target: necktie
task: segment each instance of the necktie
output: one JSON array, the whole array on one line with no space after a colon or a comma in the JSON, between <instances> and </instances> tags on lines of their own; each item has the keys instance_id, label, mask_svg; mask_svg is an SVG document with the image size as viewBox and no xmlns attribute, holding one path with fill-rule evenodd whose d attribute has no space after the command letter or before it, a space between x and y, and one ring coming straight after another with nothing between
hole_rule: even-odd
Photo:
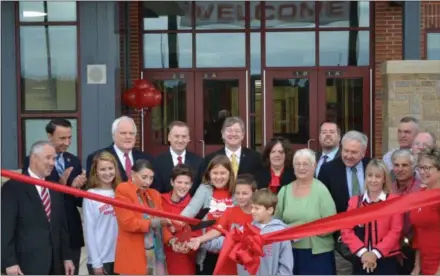
<instances>
[{"instance_id":1,"label":"necktie","mask_svg":"<svg viewBox=\"0 0 440 276\"><path fill-rule=\"evenodd\" d=\"M51 202L48 188L42 187L41 194L40 196L42 201L45 212L49 222L50 222L51 206Z\"/></svg>"},{"instance_id":2,"label":"necktie","mask_svg":"<svg viewBox=\"0 0 440 276\"><path fill-rule=\"evenodd\" d=\"M356 196L360 194L360 187L359 180L357 175L357 171L356 167L352 167L351 170L352 174L351 176L352 182L351 180L352 188L352 196Z\"/></svg>"},{"instance_id":3,"label":"necktie","mask_svg":"<svg viewBox=\"0 0 440 276\"><path fill-rule=\"evenodd\" d=\"M55 162L55 167L57 171L60 176L64 173L65 168L64 159L62 153L58 153L60 154L57 154L56 163Z\"/></svg>"},{"instance_id":4,"label":"necktie","mask_svg":"<svg viewBox=\"0 0 440 276\"><path fill-rule=\"evenodd\" d=\"M237 177L238 169L238 164L237 160L236 155L235 153L232 153L231 157L231 161L232 169L234 173L235 177Z\"/></svg>"},{"instance_id":5,"label":"necktie","mask_svg":"<svg viewBox=\"0 0 440 276\"><path fill-rule=\"evenodd\" d=\"M128 153L126 153L124 154L125 160L125 169L127 177L130 178L131 174L131 168L132 166L131 161L129 157Z\"/></svg>"},{"instance_id":6,"label":"necktie","mask_svg":"<svg viewBox=\"0 0 440 276\"><path fill-rule=\"evenodd\" d=\"M327 154L326 156L325 154L323 157L322 155L323 163L321 164L325 164L327 162L328 158Z\"/></svg>"},{"instance_id":7,"label":"necktie","mask_svg":"<svg viewBox=\"0 0 440 276\"><path fill-rule=\"evenodd\" d=\"M178 165L182 165L183 164L182 161L182 157L180 156L177 157L178 163Z\"/></svg>"}]
</instances>

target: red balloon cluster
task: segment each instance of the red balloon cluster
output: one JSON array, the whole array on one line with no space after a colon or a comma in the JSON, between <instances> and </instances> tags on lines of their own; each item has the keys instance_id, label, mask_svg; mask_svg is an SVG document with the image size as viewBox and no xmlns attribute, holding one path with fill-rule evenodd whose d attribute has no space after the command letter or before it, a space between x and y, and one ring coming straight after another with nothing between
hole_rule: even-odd
<instances>
[{"instance_id":1,"label":"red balloon cluster","mask_svg":"<svg viewBox=\"0 0 440 276\"><path fill-rule=\"evenodd\" d=\"M123 103L130 107L138 109L145 108L151 108L156 106L160 104L162 100L161 92L156 89L152 84L145 80L135 80L133 88L129 89L123 93L122 97Z\"/></svg>"}]
</instances>

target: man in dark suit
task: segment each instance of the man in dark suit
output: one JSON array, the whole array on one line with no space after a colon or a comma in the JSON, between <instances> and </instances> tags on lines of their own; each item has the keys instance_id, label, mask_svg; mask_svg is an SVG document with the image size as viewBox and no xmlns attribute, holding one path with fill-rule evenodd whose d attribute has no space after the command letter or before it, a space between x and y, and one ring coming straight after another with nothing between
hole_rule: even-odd
<instances>
[{"instance_id":1,"label":"man in dark suit","mask_svg":"<svg viewBox=\"0 0 440 276\"><path fill-rule=\"evenodd\" d=\"M172 169L179 164L186 164L191 170L193 175L196 176L202 160L203 159L194 153L188 151L186 148L190 140L190 134L188 125L181 121L175 121L170 124L168 139L170 146L169 150L156 157L154 162L155 174L155 180L151 187L162 193L170 192L172 188L170 181Z\"/></svg>"},{"instance_id":2,"label":"man in dark suit","mask_svg":"<svg viewBox=\"0 0 440 276\"><path fill-rule=\"evenodd\" d=\"M112 132L113 144L105 148L97 150L88 156L86 161L87 175L88 177L89 175L93 159L98 152L107 151L114 155L117 161L122 181L128 181L131 173L131 168L136 160L143 159L153 162L153 157L150 155L134 148L136 140L137 128L133 119L127 116L122 116L114 121L112 125Z\"/></svg>"},{"instance_id":3,"label":"man in dark suit","mask_svg":"<svg viewBox=\"0 0 440 276\"><path fill-rule=\"evenodd\" d=\"M46 126L46 132L50 143L55 147L56 155L55 165L46 180L84 190L86 181L85 173L82 169L81 163L78 157L67 151L71 144L72 136L72 126L70 122L63 118L53 118ZM81 253L81 249L84 245L84 237L81 217L78 208L82 206L82 198L73 196L68 194L64 194L64 205L70 237L70 248L73 262L75 266L75 274L77 275L79 271ZM22 173L26 173L29 167L29 156L27 156L24 161Z\"/></svg>"},{"instance_id":4,"label":"man in dark suit","mask_svg":"<svg viewBox=\"0 0 440 276\"><path fill-rule=\"evenodd\" d=\"M191 189L191 194L194 194L202 180L210 161L217 155L226 155L231 161L232 167L235 172L236 176L240 174L247 173L253 174L255 176L262 167L262 160L260 154L249 149L242 147L242 143L245 135L245 128L243 120L238 117L228 117L224 122L221 132L222 138L225 144L224 148L206 156L203 160L200 166L197 179L194 183Z\"/></svg>"},{"instance_id":5,"label":"man in dark suit","mask_svg":"<svg viewBox=\"0 0 440 276\"><path fill-rule=\"evenodd\" d=\"M338 213L345 212L348 206L348 202L350 197L363 194L365 191L365 170L369 160L365 155L368 144L368 139L366 135L360 132L352 130L347 132L342 139L341 146L342 146L341 157L337 158L332 161L322 165L318 178L328 189L335 203L336 207ZM352 271L352 267L350 263L344 259L336 251L336 264L338 275L351 275ZM335 233L335 239L339 240L340 232Z\"/></svg>"},{"instance_id":6,"label":"man in dark suit","mask_svg":"<svg viewBox=\"0 0 440 276\"><path fill-rule=\"evenodd\" d=\"M339 145L341 138L341 130L336 123L328 121L324 121L326 122L321 123L320 128L319 141L320 147L322 151L316 153L317 167L316 165L315 175L318 177L321 166L326 163L331 161L336 158L340 156L340 149Z\"/></svg>"},{"instance_id":7,"label":"man in dark suit","mask_svg":"<svg viewBox=\"0 0 440 276\"><path fill-rule=\"evenodd\" d=\"M70 250L69 233L64 208L63 195L40 186L36 186L9 179L1 188L2 254L2 272L11 275L28 274L51 275L58 275L62 274L73 275L75 268L72 261ZM31 147L29 168L24 174L34 178L43 180L51 174L54 166L56 152L54 147L48 141L41 141L36 143Z\"/></svg>"}]
</instances>

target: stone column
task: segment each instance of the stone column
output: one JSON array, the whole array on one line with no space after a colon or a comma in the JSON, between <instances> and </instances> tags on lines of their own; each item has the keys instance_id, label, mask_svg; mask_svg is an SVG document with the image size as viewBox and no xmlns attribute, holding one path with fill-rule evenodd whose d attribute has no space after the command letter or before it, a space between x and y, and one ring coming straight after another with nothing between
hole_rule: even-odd
<instances>
[{"instance_id":1,"label":"stone column","mask_svg":"<svg viewBox=\"0 0 440 276\"><path fill-rule=\"evenodd\" d=\"M394 148L398 148L397 133L397 129L400 119L405 116L412 116L420 120L421 130L425 130L433 132L439 139L440 135L440 61L415 60L411 61L390 61L384 62L381 66L381 75L384 89L383 94L383 126L382 130L383 136L382 152L386 152Z\"/></svg>"}]
</instances>

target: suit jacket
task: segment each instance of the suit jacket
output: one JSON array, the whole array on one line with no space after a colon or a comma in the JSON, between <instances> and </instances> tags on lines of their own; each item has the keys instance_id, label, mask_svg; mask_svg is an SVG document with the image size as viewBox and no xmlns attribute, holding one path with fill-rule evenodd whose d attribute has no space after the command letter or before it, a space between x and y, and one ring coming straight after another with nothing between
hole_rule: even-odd
<instances>
[{"instance_id":1,"label":"suit jacket","mask_svg":"<svg viewBox=\"0 0 440 276\"><path fill-rule=\"evenodd\" d=\"M116 159L117 160L120 173L123 182L128 181L128 179L124 166L119 159L114 149L114 144L112 144L106 148L100 149L94 152L87 157L86 165L87 177L89 177L89 175L94 156L98 153L102 151L107 151L111 153ZM153 164L153 157L150 155L139 150L133 148L132 152L133 158L133 162L135 162L140 159L144 159L149 161Z\"/></svg>"},{"instance_id":2,"label":"suit jacket","mask_svg":"<svg viewBox=\"0 0 440 276\"><path fill-rule=\"evenodd\" d=\"M74 196L67 194L63 194L64 200L64 207L68 226L70 235L70 249L79 249L84 246L84 237L81 216L77 207L82 207L83 198ZM71 187L74 179L82 173L82 168L81 163L78 157L68 152L64 152L63 155L65 164L65 168L73 167L73 168L67 180L67 185ZM51 173L52 174L45 179L52 182L59 183L60 177L55 167L54 168ZM27 156L24 161L22 173L27 174L29 166L29 156ZM82 189L86 189L84 185Z\"/></svg>"},{"instance_id":3,"label":"suit jacket","mask_svg":"<svg viewBox=\"0 0 440 276\"><path fill-rule=\"evenodd\" d=\"M256 178L258 172L262 167L262 162L261 155L257 152L251 150L247 148L242 147L241 152L240 160L239 164L238 175L241 174L248 173L253 174ZM202 180L208 166L210 162L215 156L220 155L226 155L225 147L219 150L206 156L201 163L198 173L198 176L191 189L190 194L194 195Z\"/></svg>"},{"instance_id":4,"label":"suit jacket","mask_svg":"<svg viewBox=\"0 0 440 276\"><path fill-rule=\"evenodd\" d=\"M155 189L161 193L166 193L171 191L172 187L170 183L171 173L174 165L170 151L168 150L155 158L154 162L155 176L155 180L151 187ZM191 152L186 151L184 162L191 170L193 174L193 182L197 176L200 165L203 159L199 156Z\"/></svg>"},{"instance_id":5,"label":"suit jacket","mask_svg":"<svg viewBox=\"0 0 440 276\"><path fill-rule=\"evenodd\" d=\"M269 185L271 181L271 169L269 168L263 168L256 173L256 177L257 185L258 189L267 188L268 188ZM285 167L283 172L280 176L280 186L278 190L279 191L282 187L291 183L296 179L293 168L289 167Z\"/></svg>"},{"instance_id":6,"label":"suit jacket","mask_svg":"<svg viewBox=\"0 0 440 276\"><path fill-rule=\"evenodd\" d=\"M132 275L145 275L147 272L147 261L144 240L145 234L150 231L151 220L144 219L142 213L129 210L115 206L114 208L118 224L118 234L115 257L114 271L119 274ZM131 204L140 205L138 197L138 189L132 182L123 182L117 186L115 193L115 199ZM162 199L160 193L153 189L148 189L144 193L146 196L150 196L155 206L155 210L162 210ZM167 227L162 227L164 246L168 246L168 243L172 236ZM143 207L149 207L145 205Z\"/></svg>"},{"instance_id":7,"label":"suit jacket","mask_svg":"<svg viewBox=\"0 0 440 276\"><path fill-rule=\"evenodd\" d=\"M71 252L69 248L69 233L64 208L63 195L57 192L50 191L51 207L51 222L48 221L39 193L34 185L19 182L13 180L9 180L1 187L1 213L2 229L1 233L2 239L2 271L4 272L7 267L18 264L25 275L29 274L50 275L48 274L64 275L63 261L67 260L71 260Z\"/></svg>"},{"instance_id":8,"label":"suit jacket","mask_svg":"<svg viewBox=\"0 0 440 276\"><path fill-rule=\"evenodd\" d=\"M341 158L341 157L335 159L322 165L319 173L318 178L328 189L336 205L337 213L345 212L347 210L349 198L350 198L348 187L346 172L346 167ZM361 161L363 164L364 172L367 165L370 160L369 158L365 157Z\"/></svg>"}]
</instances>

